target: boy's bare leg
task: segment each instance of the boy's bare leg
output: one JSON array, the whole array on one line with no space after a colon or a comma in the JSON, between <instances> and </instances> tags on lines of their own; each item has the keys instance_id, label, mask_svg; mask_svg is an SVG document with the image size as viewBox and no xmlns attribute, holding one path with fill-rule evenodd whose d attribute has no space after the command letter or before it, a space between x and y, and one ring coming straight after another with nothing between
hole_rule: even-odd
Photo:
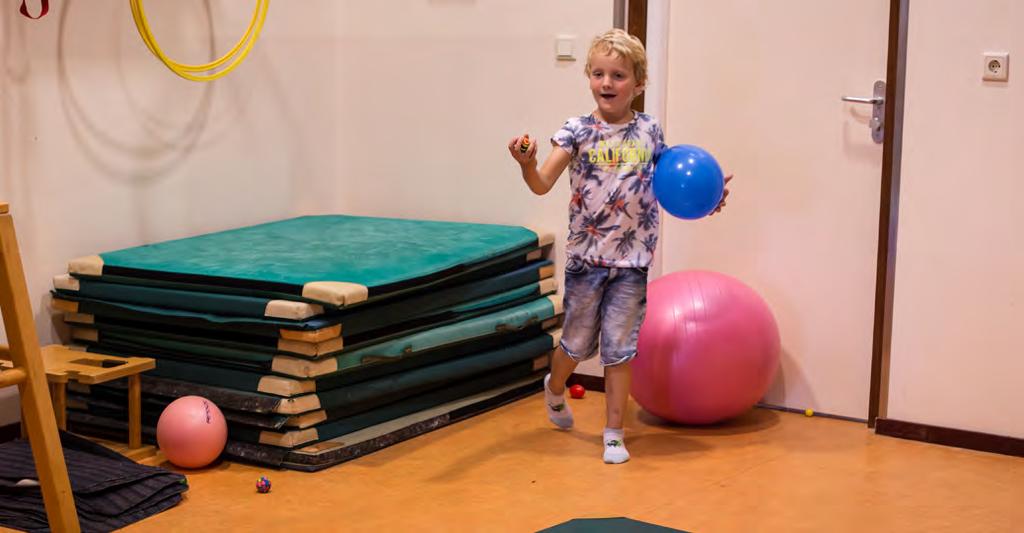
<instances>
[{"instance_id":1,"label":"boy's bare leg","mask_svg":"<svg viewBox=\"0 0 1024 533\"><path fill-rule=\"evenodd\" d=\"M565 391L565 385L567 380L577 367L578 363L569 357L559 345L553 353L551 359L551 377L549 383L549 389L551 393L557 396L563 395Z\"/></svg>"},{"instance_id":2,"label":"boy's bare leg","mask_svg":"<svg viewBox=\"0 0 1024 533\"><path fill-rule=\"evenodd\" d=\"M546 409L549 418L553 424L562 429L569 429L573 426L574 420L570 409L564 398L565 383L578 364L568 356L560 346L552 353L551 362L551 372L544 379Z\"/></svg>"},{"instance_id":3,"label":"boy's bare leg","mask_svg":"<svg viewBox=\"0 0 1024 533\"><path fill-rule=\"evenodd\" d=\"M611 429L622 429L625 410L630 392L631 378L631 369L630 362L605 367L606 409L607 427Z\"/></svg>"},{"instance_id":4,"label":"boy's bare leg","mask_svg":"<svg viewBox=\"0 0 1024 533\"><path fill-rule=\"evenodd\" d=\"M631 364L627 362L616 365L605 367L606 409L607 422L603 437L605 447L604 458L605 463L621 463L629 460L629 454L624 445L624 435L623 428L624 416L630 391L631 377Z\"/></svg>"}]
</instances>

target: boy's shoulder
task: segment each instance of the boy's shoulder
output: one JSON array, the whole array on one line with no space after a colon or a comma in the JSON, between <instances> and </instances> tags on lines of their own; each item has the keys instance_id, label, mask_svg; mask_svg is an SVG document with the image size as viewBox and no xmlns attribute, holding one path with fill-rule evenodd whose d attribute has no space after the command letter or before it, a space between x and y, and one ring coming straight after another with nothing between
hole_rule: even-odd
<instances>
[{"instance_id":1,"label":"boy's shoulder","mask_svg":"<svg viewBox=\"0 0 1024 533\"><path fill-rule=\"evenodd\" d=\"M567 126L569 127L581 125L591 125L596 123L597 121L593 115L588 113L588 114L576 116L571 116L566 119L564 123L564 127Z\"/></svg>"},{"instance_id":2,"label":"boy's shoulder","mask_svg":"<svg viewBox=\"0 0 1024 533\"><path fill-rule=\"evenodd\" d=\"M643 123L655 125L660 125L656 117L643 112L637 112L636 119L639 123Z\"/></svg>"}]
</instances>

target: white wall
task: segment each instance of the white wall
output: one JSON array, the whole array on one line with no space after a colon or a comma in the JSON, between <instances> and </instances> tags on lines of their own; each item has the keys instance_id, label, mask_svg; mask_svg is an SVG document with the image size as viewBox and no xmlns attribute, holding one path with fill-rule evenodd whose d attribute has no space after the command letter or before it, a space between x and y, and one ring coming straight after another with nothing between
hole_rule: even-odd
<instances>
[{"instance_id":1,"label":"white wall","mask_svg":"<svg viewBox=\"0 0 1024 533\"><path fill-rule=\"evenodd\" d=\"M568 196L567 181L541 199L529 193L505 147L509 138L524 131L546 140L568 116L589 111L592 104L582 72L582 56L591 37L611 26L612 0L542 1L407 0L401 3L326 0L272 3L262 37L240 68L214 84L197 84L179 79L149 54L136 33L128 5L122 0L63 1L53 4L54 12L37 22L22 18L15 9L0 9L0 197L12 204L39 332L44 343L60 339L47 306L51 277L66 270L66 261L77 256L296 215L327 212L521 224L542 227L564 239ZM146 3L155 36L166 52L178 61L200 63L210 59L212 19L212 48L221 54L239 38L251 13L249 3L213 0L209 18L200 0ZM575 35L579 62L555 61L555 34ZM13 404L0 402L0 422L17 411Z\"/></svg>"},{"instance_id":2,"label":"white wall","mask_svg":"<svg viewBox=\"0 0 1024 533\"><path fill-rule=\"evenodd\" d=\"M899 229L898 233L888 418L1024 438L1024 386L1024 328L1020 327L1024 297L1024 213L1019 206L1024 190L1024 90L1024 70L1019 59L1024 57L1024 6L1016 0L987 0L972 2L968 10L957 0L911 1ZM1008 50L1011 54L1009 83L982 82L982 52Z\"/></svg>"},{"instance_id":3,"label":"white wall","mask_svg":"<svg viewBox=\"0 0 1024 533\"><path fill-rule=\"evenodd\" d=\"M338 123L337 177L313 185L321 192L309 201L314 206L317 198L330 198L347 213L519 224L543 228L557 235L556 255L560 265L567 225L568 175L546 196L538 197L529 192L505 147L511 137L528 132L532 138L543 140L538 157L542 161L550 151L548 139L568 117L589 112L594 107L583 71L589 40L612 26L613 0L578 0L571 2L470 2L466 1L406 2L406 10L395 18L393 2L363 2L338 14L343 33L327 63L342 76L333 93L320 100L330 106L329 116ZM560 62L555 59L555 35L574 35L577 62ZM580 372L600 375L601 369L592 362L581 365Z\"/></svg>"}]
</instances>

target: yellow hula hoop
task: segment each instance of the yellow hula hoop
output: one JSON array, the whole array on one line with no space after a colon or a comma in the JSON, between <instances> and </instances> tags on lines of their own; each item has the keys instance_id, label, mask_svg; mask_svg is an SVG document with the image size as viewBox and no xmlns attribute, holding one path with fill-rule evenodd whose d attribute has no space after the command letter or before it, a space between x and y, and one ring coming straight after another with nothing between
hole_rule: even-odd
<instances>
[{"instance_id":1,"label":"yellow hula hoop","mask_svg":"<svg viewBox=\"0 0 1024 533\"><path fill-rule=\"evenodd\" d=\"M220 78L238 66L247 55L257 40L263 26L269 6L270 0L258 0L251 19L245 33L231 50L218 59L209 63L200 65L192 65L179 63L167 57L160 48L152 34L148 24L143 6L143 0L129 0L134 20L140 35L147 47L163 64L180 77L193 81L210 81ZM221 66L230 61L226 67L212 74L195 74L209 71Z\"/></svg>"},{"instance_id":2,"label":"yellow hula hoop","mask_svg":"<svg viewBox=\"0 0 1024 533\"><path fill-rule=\"evenodd\" d=\"M188 72L204 72L220 66L236 53L250 38L257 23L262 27L262 20L260 16L265 17L266 9L269 5L269 0L258 0L257 5L245 34L231 50L219 59L213 62L202 65L193 65L181 64L167 58L168 63L178 69ZM146 29L142 34L144 40L149 48L155 53L160 51L149 29L143 5L141 0L130 0L133 10L133 15L139 28ZM260 30L256 30L257 36Z\"/></svg>"}]
</instances>

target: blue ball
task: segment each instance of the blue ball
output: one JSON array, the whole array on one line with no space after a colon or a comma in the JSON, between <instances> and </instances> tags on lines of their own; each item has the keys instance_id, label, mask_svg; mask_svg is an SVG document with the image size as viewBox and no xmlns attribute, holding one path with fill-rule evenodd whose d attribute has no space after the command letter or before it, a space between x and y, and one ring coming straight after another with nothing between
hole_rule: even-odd
<instances>
[{"instance_id":1,"label":"blue ball","mask_svg":"<svg viewBox=\"0 0 1024 533\"><path fill-rule=\"evenodd\" d=\"M653 179L654 194L664 209L675 217L691 220L705 217L716 209L722 199L724 191L724 177L720 166L711 154L699 147L691 145L676 145L664 151L658 159Z\"/></svg>"}]
</instances>

